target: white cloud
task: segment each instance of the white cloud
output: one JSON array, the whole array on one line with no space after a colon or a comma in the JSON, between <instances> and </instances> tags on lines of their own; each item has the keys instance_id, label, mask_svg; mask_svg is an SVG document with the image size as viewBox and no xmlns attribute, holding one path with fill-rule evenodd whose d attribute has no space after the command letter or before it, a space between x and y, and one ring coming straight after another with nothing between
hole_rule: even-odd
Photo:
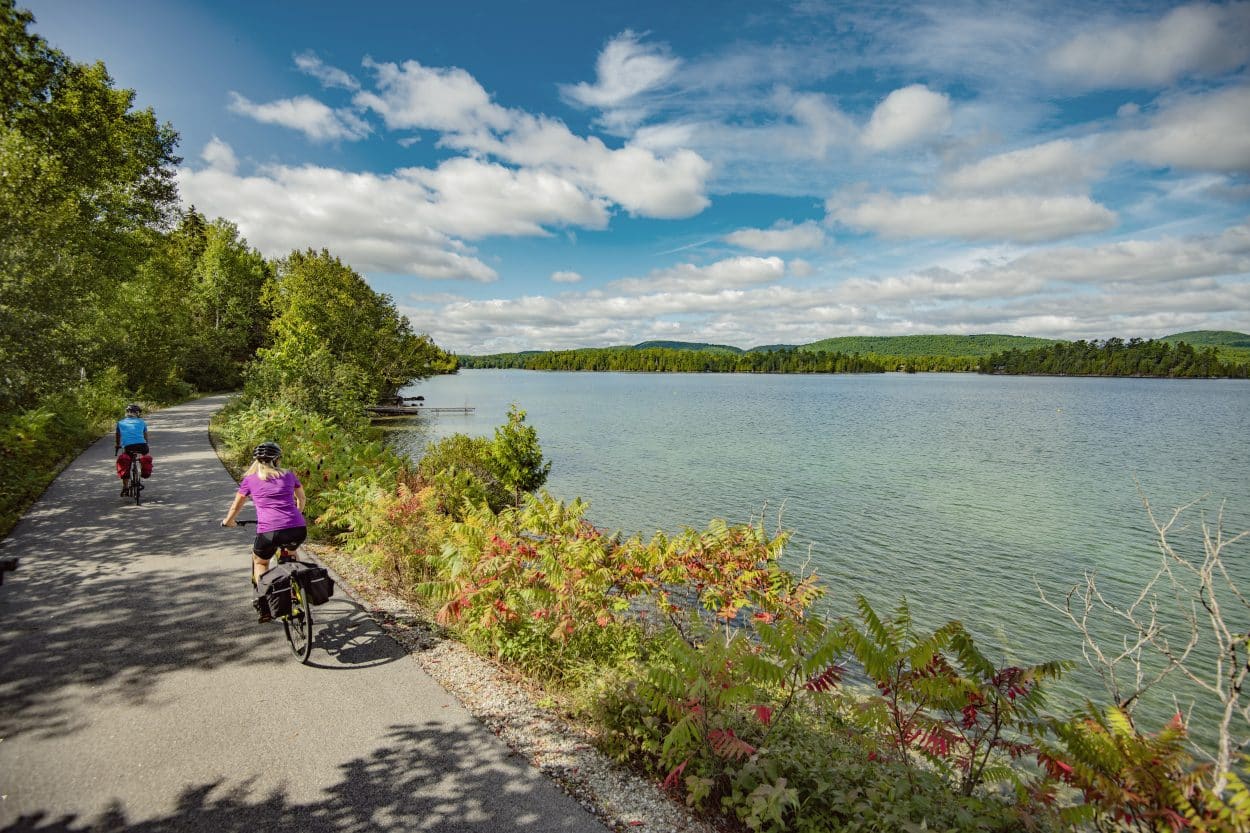
<instances>
[{"instance_id":1,"label":"white cloud","mask_svg":"<svg viewBox=\"0 0 1250 833\"><path fill-rule=\"evenodd\" d=\"M1073 186L1084 185L1101 174L1106 167L1098 150L1089 143L1079 143L1072 140L1062 139L992 156L962 167L944 176L943 183L952 189L972 191L998 191L1025 187L1042 191L1071 190Z\"/></svg>"},{"instance_id":2,"label":"white cloud","mask_svg":"<svg viewBox=\"0 0 1250 833\"><path fill-rule=\"evenodd\" d=\"M1143 284L1159 284L1228 275L1250 274L1250 226L1242 224L1228 229L1216 236L1197 236L1181 239L1129 240L1088 248L1055 248L1025 255L1012 264L1012 270L1027 272L1046 279L1073 282L1123 282Z\"/></svg>"},{"instance_id":3,"label":"white cloud","mask_svg":"<svg viewBox=\"0 0 1250 833\"><path fill-rule=\"evenodd\" d=\"M584 278L579 273L572 271L556 271L550 275L550 280L557 283L578 283Z\"/></svg>"},{"instance_id":4,"label":"white cloud","mask_svg":"<svg viewBox=\"0 0 1250 833\"><path fill-rule=\"evenodd\" d=\"M494 235L546 235L548 227L579 226L601 229L608 220L607 204L550 171L515 170L481 160L458 156L434 168L405 168L389 174L353 173L311 165L266 167L247 177L219 164L199 171L182 168L178 174L182 197L210 216L227 216L236 221L249 241L268 256L280 256L296 248L327 246L360 270L482 281L493 281L497 275L462 240ZM220 162L234 157L228 145L216 140L204 152Z\"/></svg>"},{"instance_id":5,"label":"white cloud","mask_svg":"<svg viewBox=\"0 0 1250 833\"><path fill-rule=\"evenodd\" d=\"M234 173L238 165L237 157L230 145L221 140L217 136L213 136L201 153L201 158L212 168L228 173Z\"/></svg>"},{"instance_id":6,"label":"white cloud","mask_svg":"<svg viewBox=\"0 0 1250 833\"><path fill-rule=\"evenodd\" d=\"M565 97L583 105L605 109L616 109L641 93L661 86L672 77L681 62L669 56L664 48L658 45L643 44L634 32L626 30L608 42L597 59L597 79L595 84L580 83L561 87Z\"/></svg>"},{"instance_id":7,"label":"white cloud","mask_svg":"<svg viewBox=\"0 0 1250 833\"><path fill-rule=\"evenodd\" d=\"M685 293L690 294L719 293L725 290L774 283L783 277L785 270L784 261L777 257L762 258L750 256L726 258L705 266L683 264L655 271L642 278L628 278L615 281L608 285L608 290L628 295L660 293Z\"/></svg>"},{"instance_id":8,"label":"white cloud","mask_svg":"<svg viewBox=\"0 0 1250 833\"><path fill-rule=\"evenodd\" d=\"M725 236L724 240L733 245L758 251L788 251L817 249L824 245L825 235L823 231L816 223L809 221L798 225L782 222L777 223L770 229L745 228L731 233Z\"/></svg>"},{"instance_id":9,"label":"white cloud","mask_svg":"<svg viewBox=\"0 0 1250 833\"><path fill-rule=\"evenodd\" d=\"M1048 241L1111 228L1117 223L1115 213L1085 196L1064 196L1042 197L1026 195L947 197L924 194L900 196L889 194L877 194L850 201L835 196L826 203L830 218L852 228L869 231L891 238L931 237L970 240L1004 240L1028 243Z\"/></svg>"},{"instance_id":10,"label":"white cloud","mask_svg":"<svg viewBox=\"0 0 1250 833\"><path fill-rule=\"evenodd\" d=\"M299 130L315 141L362 139L371 132L369 125L347 109L334 109L308 96L301 96L262 104L253 102L236 92L232 92L230 109L234 112L247 116L263 123L274 124Z\"/></svg>"},{"instance_id":11,"label":"white cloud","mask_svg":"<svg viewBox=\"0 0 1250 833\"><path fill-rule=\"evenodd\" d=\"M1159 112L1152 117L1148 127L1123 132L1113 139L1112 146L1117 154L1154 164L1196 170L1250 172L1250 86L1242 85L1202 95L1176 97L1166 100Z\"/></svg>"},{"instance_id":12,"label":"white cloud","mask_svg":"<svg viewBox=\"0 0 1250 833\"><path fill-rule=\"evenodd\" d=\"M410 59L401 65L387 62L381 63L365 58L364 65L375 72L378 93L362 91L353 98L357 106L373 110L380 114L389 129L425 129L448 132L466 132L487 128L501 130L510 127L511 116L508 110L496 104L472 75L460 68L431 68Z\"/></svg>"},{"instance_id":13,"label":"white cloud","mask_svg":"<svg viewBox=\"0 0 1250 833\"><path fill-rule=\"evenodd\" d=\"M932 136L944 130L950 123L950 99L946 94L934 92L923 85L916 84L895 90L878 104L862 134L862 140L865 145L876 150L892 150Z\"/></svg>"},{"instance_id":14,"label":"white cloud","mask_svg":"<svg viewBox=\"0 0 1250 833\"><path fill-rule=\"evenodd\" d=\"M320 81L325 88L338 88L354 91L360 88L359 82L352 76L344 70L325 64L311 49L293 56L293 60L300 71Z\"/></svg>"},{"instance_id":15,"label":"white cloud","mask_svg":"<svg viewBox=\"0 0 1250 833\"><path fill-rule=\"evenodd\" d=\"M680 218L696 214L709 204L704 191L710 172L710 165L694 151L679 149L662 156L644 148L629 144L617 149L608 148L598 137L577 137L561 121L514 112L512 130L499 136L484 131L444 137L443 144L479 153L487 153L519 166L551 169L591 192L607 198L634 214L660 218Z\"/></svg>"},{"instance_id":16,"label":"white cloud","mask_svg":"<svg viewBox=\"0 0 1250 833\"><path fill-rule=\"evenodd\" d=\"M1250 3L1234 2L1220 5L1201 3L1175 8L1158 20L1102 27L1079 34L1055 50L1048 58L1051 69L1068 80L1087 87L1129 87L1141 85L1165 85L1188 75L1219 73L1237 68L1250 59Z\"/></svg>"}]
</instances>

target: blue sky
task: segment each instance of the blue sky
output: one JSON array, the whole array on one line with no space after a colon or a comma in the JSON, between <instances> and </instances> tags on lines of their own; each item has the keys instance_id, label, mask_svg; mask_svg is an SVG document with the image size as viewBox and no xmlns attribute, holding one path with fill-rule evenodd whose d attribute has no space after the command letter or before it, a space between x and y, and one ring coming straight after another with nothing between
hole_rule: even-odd
<instances>
[{"instance_id":1,"label":"blue sky","mask_svg":"<svg viewBox=\"0 0 1250 833\"><path fill-rule=\"evenodd\" d=\"M577 3L266 3L129 0L37 0L35 30L79 61L104 60L117 82L181 132L181 198L209 215L230 218L266 256L326 246L367 277L442 346L462 352L601 346L659 338L734 344L804 343L831 336L993 332L1063 338L1150 337L1191 329L1250 329L1250 3L789 2Z\"/></svg>"}]
</instances>

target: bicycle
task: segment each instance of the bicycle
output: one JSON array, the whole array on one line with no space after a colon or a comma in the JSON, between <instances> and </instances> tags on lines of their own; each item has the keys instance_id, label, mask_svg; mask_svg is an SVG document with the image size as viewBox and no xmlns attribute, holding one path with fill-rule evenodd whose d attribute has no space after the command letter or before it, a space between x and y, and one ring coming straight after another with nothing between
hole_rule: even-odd
<instances>
[{"instance_id":1,"label":"bicycle","mask_svg":"<svg viewBox=\"0 0 1250 833\"><path fill-rule=\"evenodd\" d=\"M313 631L314 623L312 609L299 582L292 576L289 584L291 596L290 613L275 617L282 622L288 642L294 654L303 664L308 662L314 642ZM298 547L287 548L281 547L275 557L278 564L297 562ZM257 520L235 520L237 526L255 525Z\"/></svg>"},{"instance_id":2,"label":"bicycle","mask_svg":"<svg viewBox=\"0 0 1250 833\"><path fill-rule=\"evenodd\" d=\"M140 493L144 487L141 478L141 454L128 452L130 459L130 465L128 475L123 481L123 485L120 495L122 497L133 497L137 507L141 502ZM116 457L120 449L116 445L114 453Z\"/></svg>"}]
</instances>

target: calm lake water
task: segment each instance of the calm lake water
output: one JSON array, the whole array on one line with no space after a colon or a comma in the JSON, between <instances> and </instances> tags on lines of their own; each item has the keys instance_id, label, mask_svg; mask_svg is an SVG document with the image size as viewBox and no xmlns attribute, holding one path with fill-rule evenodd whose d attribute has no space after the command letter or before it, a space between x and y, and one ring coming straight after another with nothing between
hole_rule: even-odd
<instances>
[{"instance_id":1,"label":"calm lake water","mask_svg":"<svg viewBox=\"0 0 1250 833\"><path fill-rule=\"evenodd\" d=\"M855 593L863 593L883 612L905 593L917 618L930 627L958 617L1000 658L1027 662L1080 657L1078 637L1039 601L1035 583L1059 596L1088 570L1097 570L1101 588L1119 598L1137 590L1159 564L1154 539L1138 489L1160 513L1206 495L1202 506L1213 516L1224 504L1224 529L1234 533L1250 528L1250 383L1243 381L990 377L963 374L805 375L572 373L468 369L409 388L432 406L475 406L473 415L437 415L406 421L391 434L394 444L417 457L428 441L454 433L491 436L513 401L525 409L553 466L547 488L557 497L589 500L591 522L630 533L704 526L710 519L759 520L795 531L787 557L794 566L808 560L828 584L830 611L850 614ZM1234 548L1230 567L1250 590L1250 543ZM1176 543L1201 556L1196 511ZM1077 672L1066 685L1095 694L1100 689L1088 674ZM1162 716L1169 698L1163 693L1149 707Z\"/></svg>"}]
</instances>

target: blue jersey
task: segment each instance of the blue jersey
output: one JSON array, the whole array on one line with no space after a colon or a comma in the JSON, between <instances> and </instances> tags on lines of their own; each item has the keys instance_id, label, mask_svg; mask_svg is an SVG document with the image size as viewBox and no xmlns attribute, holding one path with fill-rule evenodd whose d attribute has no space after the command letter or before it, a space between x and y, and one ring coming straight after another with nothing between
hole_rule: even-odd
<instances>
[{"instance_id":1,"label":"blue jersey","mask_svg":"<svg viewBox=\"0 0 1250 833\"><path fill-rule=\"evenodd\" d=\"M117 422L117 429L120 434L120 444L123 448L129 445L147 443L144 435L146 430L146 422L138 417L126 417Z\"/></svg>"}]
</instances>

